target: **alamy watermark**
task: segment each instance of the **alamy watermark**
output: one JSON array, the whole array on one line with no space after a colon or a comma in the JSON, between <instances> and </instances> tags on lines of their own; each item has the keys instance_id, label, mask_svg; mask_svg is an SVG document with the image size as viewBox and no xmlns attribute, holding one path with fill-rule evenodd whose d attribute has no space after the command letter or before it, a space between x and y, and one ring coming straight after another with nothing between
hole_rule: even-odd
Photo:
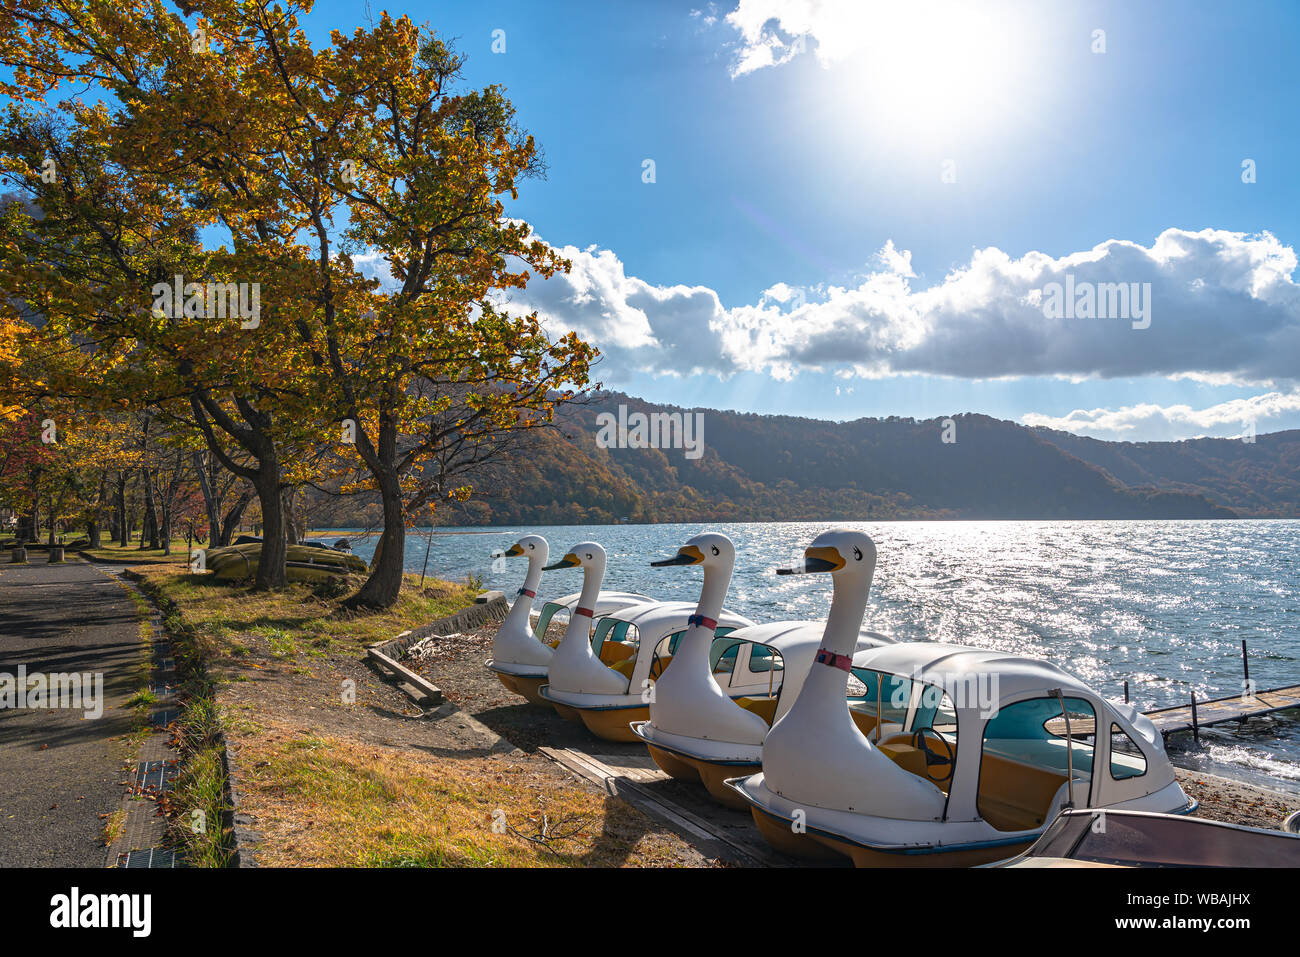
<instances>
[{"instance_id":1,"label":"alamy watermark","mask_svg":"<svg viewBox=\"0 0 1300 957\"><path fill-rule=\"evenodd\" d=\"M153 314L159 318L239 318L242 329L256 329L260 324L260 283L208 282L204 283L194 282L185 283L182 274L176 274L173 283L159 282L152 287L151 293L154 297Z\"/></svg>"},{"instance_id":2,"label":"alamy watermark","mask_svg":"<svg viewBox=\"0 0 1300 957\"><path fill-rule=\"evenodd\" d=\"M1151 323L1151 282L1140 283L1076 281L1074 273L1066 273L1064 283L1052 282L1035 291L1041 298L1041 305L1044 316L1050 319L1111 319L1130 320L1133 329L1147 329Z\"/></svg>"},{"instance_id":3,"label":"alamy watermark","mask_svg":"<svg viewBox=\"0 0 1300 957\"><path fill-rule=\"evenodd\" d=\"M599 448L666 449L685 449L685 459L696 460L702 456L704 447L704 413L658 412L647 413L637 412L629 413L625 404L619 404L617 413L603 412L598 414L596 443Z\"/></svg>"},{"instance_id":4,"label":"alamy watermark","mask_svg":"<svg viewBox=\"0 0 1300 957\"><path fill-rule=\"evenodd\" d=\"M98 929L129 929L135 938L150 937L152 900L149 893L135 893L107 894L83 893L74 885L67 894L55 894L50 900L51 911L49 921L51 927L57 929L93 928Z\"/></svg>"},{"instance_id":5,"label":"alamy watermark","mask_svg":"<svg viewBox=\"0 0 1300 957\"><path fill-rule=\"evenodd\" d=\"M51 710L81 710L86 719L99 719L103 714L103 673L62 673L46 674L38 672L28 673L25 665L19 665L16 674L0 672L0 710L46 709Z\"/></svg>"},{"instance_id":6,"label":"alamy watermark","mask_svg":"<svg viewBox=\"0 0 1300 957\"><path fill-rule=\"evenodd\" d=\"M920 686L917 708L929 710L943 706L945 695L953 708L960 710L978 710L980 717L987 720L998 715L1000 701L998 672L970 672L938 673L918 670L913 673L910 683L897 683L890 693L889 706L897 711L909 708L914 686Z\"/></svg>"}]
</instances>

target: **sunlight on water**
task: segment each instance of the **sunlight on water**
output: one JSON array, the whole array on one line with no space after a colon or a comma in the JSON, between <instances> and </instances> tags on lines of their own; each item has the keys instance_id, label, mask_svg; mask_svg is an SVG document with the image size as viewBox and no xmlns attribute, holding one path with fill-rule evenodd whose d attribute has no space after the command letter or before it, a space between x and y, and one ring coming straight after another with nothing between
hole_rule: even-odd
<instances>
[{"instance_id":1,"label":"sunlight on water","mask_svg":"<svg viewBox=\"0 0 1300 957\"><path fill-rule=\"evenodd\" d=\"M938 640L1046 658L1075 673L1103 694L1119 698L1126 678L1133 701L1143 709L1185 703L1193 690L1201 700L1241 692L1241 640L1249 645L1251 674L1260 689L1300 683L1300 521L1237 522L968 522L848 523L868 531L877 543L878 562L866 624L902 640ZM831 584L825 576L775 576L775 568L801 558L803 548L830 523L582 526L439 530L429 547L429 574L457 578L472 574L512 596L522 580L523 565L491 558L527 531L549 540L554 558L579 540L599 541L610 555L605 587L638 591L665 599L697 599L699 571L648 568L650 560L670 557L687 538L705 529L724 532L736 543L738 556L728 606L756 620L825 618ZM1202 750L1177 740L1171 748L1183 764L1300 790L1300 722L1292 715L1205 734ZM543 576L541 598L579 589L581 576L556 570ZM407 541L407 568L419 573L429 537L417 531ZM374 541L357 539L354 550L368 561Z\"/></svg>"}]
</instances>

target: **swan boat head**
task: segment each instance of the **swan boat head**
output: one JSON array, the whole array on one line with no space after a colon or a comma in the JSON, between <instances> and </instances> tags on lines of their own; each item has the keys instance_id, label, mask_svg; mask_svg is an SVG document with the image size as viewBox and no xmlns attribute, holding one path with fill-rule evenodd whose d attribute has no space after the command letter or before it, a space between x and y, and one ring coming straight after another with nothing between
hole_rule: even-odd
<instances>
[{"instance_id":1,"label":"swan boat head","mask_svg":"<svg viewBox=\"0 0 1300 957\"><path fill-rule=\"evenodd\" d=\"M688 629L679 641L673 656L673 667L666 669L656 683L650 705L648 728L637 730L638 736L649 742L656 734L702 736L730 742L761 742L768 725L758 714L749 712L731 700L714 679L710 651L715 639L718 620L735 564L735 546L728 537L719 533L707 533L695 536L682 545L673 558L650 563L655 567L702 566L703 584L695 614L690 617Z\"/></svg>"},{"instance_id":2,"label":"swan boat head","mask_svg":"<svg viewBox=\"0 0 1300 957\"><path fill-rule=\"evenodd\" d=\"M596 657L591 645L593 620L597 617L597 607L607 562L606 550L596 542L582 542L572 547L559 561L547 566L545 570L579 568L583 569L583 585L577 605L573 608L566 631L555 651L549 670L549 685L557 690L571 693L620 694L626 690L626 678L611 669Z\"/></svg>"},{"instance_id":3,"label":"swan boat head","mask_svg":"<svg viewBox=\"0 0 1300 957\"><path fill-rule=\"evenodd\" d=\"M507 615L493 641L491 665L514 672L544 672L553 655L553 649L538 639L531 625L531 610L549 554L549 547L545 538L537 535L525 535L503 552L505 558L527 557L528 565L524 580Z\"/></svg>"}]
</instances>

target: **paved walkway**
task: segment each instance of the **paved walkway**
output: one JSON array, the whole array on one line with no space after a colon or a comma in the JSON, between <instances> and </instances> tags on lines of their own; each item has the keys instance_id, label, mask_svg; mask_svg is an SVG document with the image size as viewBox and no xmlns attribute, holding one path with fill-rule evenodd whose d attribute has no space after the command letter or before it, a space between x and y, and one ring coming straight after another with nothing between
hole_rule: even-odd
<instances>
[{"instance_id":1,"label":"paved walkway","mask_svg":"<svg viewBox=\"0 0 1300 957\"><path fill-rule=\"evenodd\" d=\"M0 710L0 867L31 866L104 867L106 853L100 838L105 823L98 816L121 808L128 747L120 738L131 730L133 715L124 702L140 688L142 655L137 615L133 603L119 585L83 561L51 566L44 563L44 553L32 553L37 563L27 566L0 564L0 675L15 675L22 664L29 673L103 673L103 716L96 720L85 719L81 710Z\"/></svg>"}]
</instances>

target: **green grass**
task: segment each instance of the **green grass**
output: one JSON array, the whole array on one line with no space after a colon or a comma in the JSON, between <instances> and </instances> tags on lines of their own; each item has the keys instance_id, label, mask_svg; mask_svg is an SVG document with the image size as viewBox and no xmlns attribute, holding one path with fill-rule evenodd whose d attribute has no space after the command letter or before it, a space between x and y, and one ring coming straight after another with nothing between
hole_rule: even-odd
<instances>
[{"instance_id":1,"label":"green grass","mask_svg":"<svg viewBox=\"0 0 1300 957\"><path fill-rule=\"evenodd\" d=\"M395 608L380 612L351 611L342 607L343 596L327 600L316 595L309 584L295 583L275 592L256 592L248 584L218 582L210 576L192 574L180 563L148 565L137 569L142 588L157 602L174 642L175 655L184 675L179 741L182 752L182 769L176 784L170 832L192 866L228 867L232 851L229 833L223 827L228 792L223 765L222 721L209 668L216 660L248 656L253 638L265 639L274 658L289 661L303 654L315 657L334 647L357 651L363 646L455 612L472 602L476 591L467 586L428 581L423 592L416 589L413 575ZM309 766L301 768L310 777Z\"/></svg>"},{"instance_id":2,"label":"green grass","mask_svg":"<svg viewBox=\"0 0 1300 957\"><path fill-rule=\"evenodd\" d=\"M308 583L294 583L274 592L258 592L246 583L227 583L174 566L151 566L138 570L147 585L168 603L179 624L192 635L198 652L205 657L240 657L249 654L249 638L258 637L268 640L273 656L286 660L304 654L315 656L331 650L359 651L365 646L454 613L473 603L477 590L470 585L426 579L424 591L418 588L418 576L410 575L396 605L384 611L353 610L342 607L347 596L320 598Z\"/></svg>"},{"instance_id":3,"label":"green grass","mask_svg":"<svg viewBox=\"0 0 1300 957\"><path fill-rule=\"evenodd\" d=\"M170 832L174 841L182 846L187 862L193 867L225 867L230 865L232 854L230 836L224 824L228 810L226 777L223 759L222 723L212 684L202 673L192 673L182 690L184 705L179 725L178 741L182 755L182 767L173 792L175 813L170 822Z\"/></svg>"}]
</instances>

